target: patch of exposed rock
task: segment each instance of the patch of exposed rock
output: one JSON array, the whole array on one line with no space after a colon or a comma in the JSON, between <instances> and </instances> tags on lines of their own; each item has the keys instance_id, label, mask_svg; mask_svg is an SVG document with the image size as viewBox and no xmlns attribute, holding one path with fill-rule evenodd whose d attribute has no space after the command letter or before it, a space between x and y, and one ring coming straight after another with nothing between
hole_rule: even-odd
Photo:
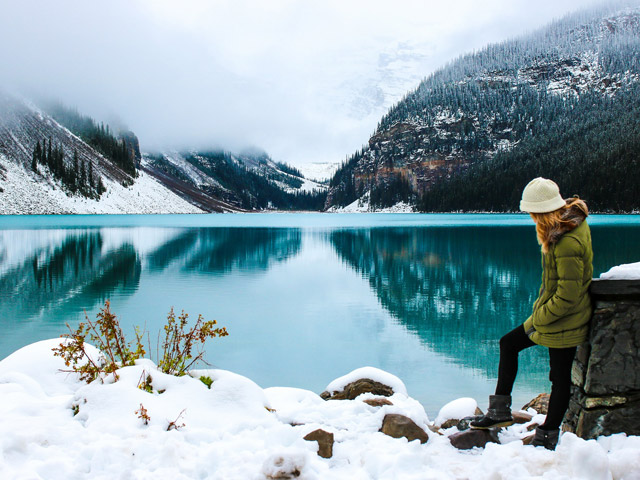
<instances>
[{"instance_id":1,"label":"patch of exposed rock","mask_svg":"<svg viewBox=\"0 0 640 480\"><path fill-rule=\"evenodd\" d=\"M548 411L548 407L550 395L551 394L545 393L540 394L522 407L522 410L526 410L529 408L533 408L538 414L542 414L546 415Z\"/></svg>"},{"instance_id":2,"label":"patch of exposed rock","mask_svg":"<svg viewBox=\"0 0 640 480\"><path fill-rule=\"evenodd\" d=\"M470 429L470 430L463 431L453 434L448 437L452 445L459 450L466 450L474 448L484 448L487 443L500 443L498 438L497 429L483 430Z\"/></svg>"},{"instance_id":3,"label":"patch of exposed rock","mask_svg":"<svg viewBox=\"0 0 640 480\"><path fill-rule=\"evenodd\" d=\"M333 454L334 434L321 429L318 429L311 432L304 437L304 440L311 441L316 441L319 446L318 452L317 452L320 457L327 458L331 458Z\"/></svg>"},{"instance_id":4,"label":"patch of exposed rock","mask_svg":"<svg viewBox=\"0 0 640 480\"><path fill-rule=\"evenodd\" d=\"M365 399L364 402L365 403L373 407L374 407L390 406L394 404L386 398L368 398L370 399Z\"/></svg>"},{"instance_id":5,"label":"patch of exposed rock","mask_svg":"<svg viewBox=\"0 0 640 480\"><path fill-rule=\"evenodd\" d=\"M394 438L407 438L408 441L418 440L423 444L428 442L429 438L426 432L415 423L414 421L407 417L399 414L388 414L384 417L380 431L385 434Z\"/></svg>"},{"instance_id":6,"label":"patch of exposed rock","mask_svg":"<svg viewBox=\"0 0 640 480\"><path fill-rule=\"evenodd\" d=\"M348 384L340 391L329 392L325 391L320 394L321 398L328 400L352 400L364 393L371 393L374 395L387 397L391 396L395 393L392 388L386 385L368 378L362 378Z\"/></svg>"}]
</instances>

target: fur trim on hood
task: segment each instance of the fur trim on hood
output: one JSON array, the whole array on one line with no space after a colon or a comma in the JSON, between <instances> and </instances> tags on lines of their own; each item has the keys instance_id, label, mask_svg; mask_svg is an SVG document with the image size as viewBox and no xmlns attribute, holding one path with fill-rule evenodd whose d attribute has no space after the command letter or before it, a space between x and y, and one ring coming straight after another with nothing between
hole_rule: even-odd
<instances>
[{"instance_id":1,"label":"fur trim on hood","mask_svg":"<svg viewBox=\"0 0 640 480\"><path fill-rule=\"evenodd\" d=\"M582 201L572 198L567 200L567 209L563 213L561 219L563 220L557 226L549 232L549 243L554 244L558 242L563 235L579 226L585 219L587 215L579 203L585 204Z\"/></svg>"}]
</instances>

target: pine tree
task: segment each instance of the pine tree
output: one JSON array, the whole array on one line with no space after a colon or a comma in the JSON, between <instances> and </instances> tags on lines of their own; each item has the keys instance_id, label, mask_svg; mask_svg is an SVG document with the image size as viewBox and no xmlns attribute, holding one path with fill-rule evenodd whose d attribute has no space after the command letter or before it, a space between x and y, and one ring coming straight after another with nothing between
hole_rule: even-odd
<instances>
[{"instance_id":1,"label":"pine tree","mask_svg":"<svg viewBox=\"0 0 640 480\"><path fill-rule=\"evenodd\" d=\"M34 172L38 172L37 164L38 162L40 146L39 141L33 151L31 167Z\"/></svg>"},{"instance_id":2,"label":"pine tree","mask_svg":"<svg viewBox=\"0 0 640 480\"><path fill-rule=\"evenodd\" d=\"M76 149L74 149L73 163L72 180L72 186L73 184L72 190L77 192L79 183L78 178L78 173L79 164L78 153Z\"/></svg>"},{"instance_id":3,"label":"pine tree","mask_svg":"<svg viewBox=\"0 0 640 480\"><path fill-rule=\"evenodd\" d=\"M80 184L83 189L84 189L87 183L85 163L84 159L81 163L80 180Z\"/></svg>"},{"instance_id":4,"label":"pine tree","mask_svg":"<svg viewBox=\"0 0 640 480\"><path fill-rule=\"evenodd\" d=\"M45 163L51 168L52 166L52 140L50 136L48 145L46 161Z\"/></svg>"}]
</instances>

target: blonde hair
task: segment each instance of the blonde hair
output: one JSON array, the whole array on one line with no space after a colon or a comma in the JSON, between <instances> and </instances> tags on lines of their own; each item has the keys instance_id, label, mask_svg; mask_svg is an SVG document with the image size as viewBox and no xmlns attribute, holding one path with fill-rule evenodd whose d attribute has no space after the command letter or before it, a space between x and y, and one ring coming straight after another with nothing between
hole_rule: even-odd
<instances>
[{"instance_id":1,"label":"blonde hair","mask_svg":"<svg viewBox=\"0 0 640 480\"><path fill-rule=\"evenodd\" d=\"M548 253L551 243L554 243L554 238L565 232L573 229L580 223L574 216L570 215L570 210L575 207L584 215L584 217L588 216L588 208L585 202L577 197L566 199L566 204L558 209L550 212L540 213L529 213L536 223L536 230L538 242L541 246L543 252Z\"/></svg>"}]
</instances>

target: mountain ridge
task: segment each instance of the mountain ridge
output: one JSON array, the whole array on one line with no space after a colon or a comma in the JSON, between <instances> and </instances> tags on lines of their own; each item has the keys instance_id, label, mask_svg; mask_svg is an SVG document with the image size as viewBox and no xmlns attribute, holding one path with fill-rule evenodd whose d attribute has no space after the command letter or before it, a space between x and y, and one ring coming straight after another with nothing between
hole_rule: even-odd
<instances>
[{"instance_id":1,"label":"mountain ridge","mask_svg":"<svg viewBox=\"0 0 640 480\"><path fill-rule=\"evenodd\" d=\"M175 213L236 212L281 209L322 209L325 185L305 179L296 168L274 161L264 152L255 149L237 154L222 150L142 153L136 134L126 129L117 131L57 102L43 102L41 107L30 101L0 91L0 210L1 214L98 213Z\"/></svg>"},{"instance_id":2,"label":"mountain ridge","mask_svg":"<svg viewBox=\"0 0 640 480\"><path fill-rule=\"evenodd\" d=\"M483 50L462 56L432 74L385 115L367 144L348 159L332 178L325 208L340 208L366 196L370 198L372 210L407 201L424 211L488 210L503 211L514 208L481 201L470 208L446 193L447 185L456 179L456 194L467 186L471 191L474 182L478 181L475 170L487 162L508 152L519 152L530 144L529 139L545 137L555 142L550 127L563 129L562 120L570 117L573 110L578 109L588 117L592 114L586 104L591 98L598 103L597 108L608 108L608 98L615 98L619 92L631 91L640 80L640 8L636 3L618 7L608 7L575 13L521 38L487 46ZM548 174L553 168L549 159L544 159L540 168L525 169L532 175ZM598 200L595 207L602 210L617 210L618 206ZM625 131L614 132L606 124L601 127L616 137L624 137ZM639 98L632 95L626 98L636 108ZM585 194L590 196L594 187L589 186Z\"/></svg>"}]
</instances>

